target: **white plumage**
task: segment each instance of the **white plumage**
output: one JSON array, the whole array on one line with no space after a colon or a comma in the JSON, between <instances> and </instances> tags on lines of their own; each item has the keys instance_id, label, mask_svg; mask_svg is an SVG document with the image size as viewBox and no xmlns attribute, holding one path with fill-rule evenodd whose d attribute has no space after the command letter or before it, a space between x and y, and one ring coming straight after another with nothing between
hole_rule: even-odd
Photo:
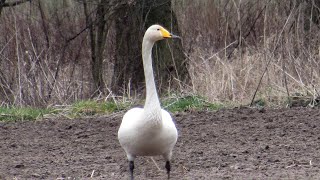
<instances>
[{"instance_id":1,"label":"white plumage","mask_svg":"<svg viewBox=\"0 0 320 180\"><path fill-rule=\"evenodd\" d=\"M161 108L155 85L152 64L152 47L156 41L166 38L176 38L179 36L172 35L165 29L159 25L153 25L147 29L143 39L142 48L142 54L146 86L146 99L144 108L134 108L129 110L124 116L118 132L118 138L121 145L127 155L131 177L132 180L133 178L134 161L137 156L153 156L162 155L166 161L166 167L169 180L170 176L170 162L173 149L178 137L178 133L174 123L169 113Z\"/></svg>"}]
</instances>

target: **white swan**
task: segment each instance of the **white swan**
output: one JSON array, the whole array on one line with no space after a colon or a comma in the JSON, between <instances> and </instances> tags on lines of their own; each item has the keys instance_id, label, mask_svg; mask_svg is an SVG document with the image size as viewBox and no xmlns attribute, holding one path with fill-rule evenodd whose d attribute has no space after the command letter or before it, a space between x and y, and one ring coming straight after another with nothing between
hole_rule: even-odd
<instances>
[{"instance_id":1,"label":"white swan","mask_svg":"<svg viewBox=\"0 0 320 180\"><path fill-rule=\"evenodd\" d=\"M169 113L161 108L156 89L153 72L152 63L152 47L156 41L166 38L179 38L179 37L169 33L168 31L159 25L153 25L147 29L144 36L142 46L142 53L144 72L146 84L146 99L144 108L134 108L129 110L124 116L118 132L118 138L122 147L125 151L128 159L131 178L133 180L134 159L135 161L136 156L151 156L162 155L166 161L165 167L167 171L168 179L170 178L170 168L171 170L170 162L173 148L176 143L178 137L178 133L174 123Z\"/></svg>"}]
</instances>

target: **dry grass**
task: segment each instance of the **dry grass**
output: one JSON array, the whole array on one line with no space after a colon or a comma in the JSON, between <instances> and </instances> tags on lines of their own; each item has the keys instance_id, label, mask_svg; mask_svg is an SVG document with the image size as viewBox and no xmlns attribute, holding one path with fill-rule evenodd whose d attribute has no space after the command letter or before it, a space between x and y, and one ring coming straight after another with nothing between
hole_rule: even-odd
<instances>
[{"instance_id":1,"label":"dry grass","mask_svg":"<svg viewBox=\"0 0 320 180\"><path fill-rule=\"evenodd\" d=\"M187 12L181 12L179 7L176 11L178 15L178 20L183 36L185 50L191 49L185 52L189 61L189 71L191 78L193 93L199 94L207 98L211 101L231 101L242 104L249 104L255 100L261 99L273 105L281 105L288 104L294 95L307 96L314 99L319 97L320 84L319 57L319 24L312 20L315 15L319 15L319 8L315 3L311 4L294 1L285 1L277 3L266 1L253 2L244 0L222 1L202 1L207 5L198 7L190 6L193 2L177 2L176 6L185 6ZM213 21L204 17L218 17L219 21ZM196 28L189 28L192 22L196 24ZM313 9L313 13L308 12L309 8ZM204 11L209 8L214 11ZM206 27L212 27L209 31Z\"/></svg>"},{"instance_id":2,"label":"dry grass","mask_svg":"<svg viewBox=\"0 0 320 180\"><path fill-rule=\"evenodd\" d=\"M284 102L288 96L288 91L290 96L294 96L295 94L299 94L307 96L311 96L315 98L319 96L317 89L319 90L320 75L316 68L319 67L319 62L314 62L318 55L312 56L304 60L303 65L298 63L303 61L299 58L293 58L284 60L280 57L276 57L269 52L267 55L267 59L265 57L265 52L254 51L242 55L241 62L237 59L223 59L216 55L211 58L198 57L198 61L202 62L197 64L195 59L191 59L190 68L189 67L193 86L193 91L198 94L208 97L210 101L233 101L248 105L251 101L260 79L267 65L266 59L272 61L271 62L259 88L259 92L256 99L264 99L271 102ZM284 61L293 63L291 65L287 63L284 69L283 65Z\"/></svg>"},{"instance_id":3,"label":"dry grass","mask_svg":"<svg viewBox=\"0 0 320 180\"><path fill-rule=\"evenodd\" d=\"M315 99L320 96L320 41L319 20L320 9L318 1L275 1L263 0L259 1L241 0L214 0L192 1L178 0L172 2L173 12L177 19L183 47L190 76L190 84L186 84L178 79L172 80L178 82L182 94L194 94L204 97L210 101L226 102L231 101L237 104L250 104L254 96L254 100L263 100L275 105L282 105L289 102L294 96L305 96ZM55 9L56 13L62 15L53 19L46 19L41 17L36 6L20 6L15 9L8 8L2 12L0 20L0 32L4 35L0 37L0 105L36 106L49 107L55 104L71 104L80 100L92 98L93 86L91 74L89 43L86 32L71 41L66 40L82 30L85 25L81 4L76 3L65 8ZM114 61L113 51L109 50L104 64L106 71L104 75L106 90L98 99L112 94L109 87L113 74L112 70ZM140 96L143 92L131 91L130 83L123 86L123 98L134 99ZM168 86L168 94L175 90ZM50 47L46 39L49 34ZM173 64L176 69L179 64ZM76 21L69 21L76 17ZM111 44L116 42L109 40Z\"/></svg>"}]
</instances>

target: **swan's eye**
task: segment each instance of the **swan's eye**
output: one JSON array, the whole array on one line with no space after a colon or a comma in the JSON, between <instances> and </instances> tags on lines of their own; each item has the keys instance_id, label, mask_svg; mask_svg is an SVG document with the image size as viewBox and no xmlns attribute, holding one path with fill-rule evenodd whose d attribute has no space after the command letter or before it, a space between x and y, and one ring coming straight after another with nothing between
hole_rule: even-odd
<instances>
[{"instance_id":1,"label":"swan's eye","mask_svg":"<svg viewBox=\"0 0 320 180\"><path fill-rule=\"evenodd\" d=\"M159 31L161 29L159 28L156 30Z\"/></svg>"}]
</instances>

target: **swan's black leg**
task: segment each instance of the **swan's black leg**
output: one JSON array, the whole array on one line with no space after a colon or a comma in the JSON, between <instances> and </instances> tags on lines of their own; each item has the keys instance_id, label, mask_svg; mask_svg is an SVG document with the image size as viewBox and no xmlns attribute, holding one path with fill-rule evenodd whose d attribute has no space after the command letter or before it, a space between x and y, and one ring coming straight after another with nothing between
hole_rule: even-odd
<instances>
[{"instance_id":1,"label":"swan's black leg","mask_svg":"<svg viewBox=\"0 0 320 180\"><path fill-rule=\"evenodd\" d=\"M134 166L134 161L129 161L129 166L130 172L131 180L134 180L133 174Z\"/></svg>"},{"instance_id":2,"label":"swan's black leg","mask_svg":"<svg viewBox=\"0 0 320 180\"><path fill-rule=\"evenodd\" d=\"M166 161L165 167L167 171L168 179L170 179L170 174L171 168L170 161Z\"/></svg>"}]
</instances>

